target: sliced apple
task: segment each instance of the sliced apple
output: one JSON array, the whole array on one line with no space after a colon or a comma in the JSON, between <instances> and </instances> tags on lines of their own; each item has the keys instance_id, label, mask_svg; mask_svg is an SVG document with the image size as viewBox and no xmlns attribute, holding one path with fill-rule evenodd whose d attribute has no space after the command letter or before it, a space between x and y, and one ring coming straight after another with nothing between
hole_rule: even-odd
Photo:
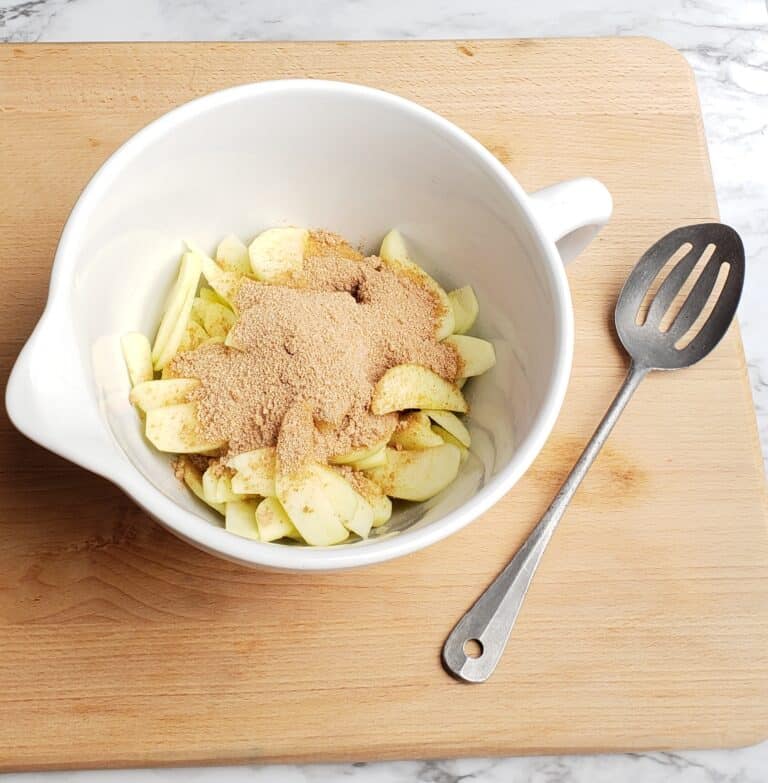
<instances>
[{"instance_id":1,"label":"sliced apple","mask_svg":"<svg viewBox=\"0 0 768 783\"><path fill-rule=\"evenodd\" d=\"M379 255L386 265L398 272L414 279L434 294L439 302L439 311L437 319L436 338L440 340L454 332L454 316L452 306L447 294L441 286L417 264L411 260L405 241L399 230L393 229L387 234L382 242Z\"/></svg>"},{"instance_id":2,"label":"sliced apple","mask_svg":"<svg viewBox=\"0 0 768 783\"><path fill-rule=\"evenodd\" d=\"M201 324L194 320L190 319L178 347L177 353L194 350L207 340L209 336Z\"/></svg>"},{"instance_id":3,"label":"sliced apple","mask_svg":"<svg viewBox=\"0 0 768 783\"><path fill-rule=\"evenodd\" d=\"M218 487L218 497L222 500L219 502L226 502L245 499L241 494L234 492L232 485L232 477L228 475L224 475L219 478Z\"/></svg>"},{"instance_id":4,"label":"sliced apple","mask_svg":"<svg viewBox=\"0 0 768 783\"><path fill-rule=\"evenodd\" d=\"M233 311L229 307L218 302L210 302L199 297L195 299L193 307L195 320L201 324L207 334L212 337L219 337L224 338L235 323L236 317Z\"/></svg>"},{"instance_id":5,"label":"sliced apple","mask_svg":"<svg viewBox=\"0 0 768 783\"><path fill-rule=\"evenodd\" d=\"M469 450L454 436L448 431L439 425L433 423L432 428L433 433L439 436L443 442L451 444L455 446L459 449L461 456L460 463L464 464L468 458L469 454Z\"/></svg>"},{"instance_id":6,"label":"sliced apple","mask_svg":"<svg viewBox=\"0 0 768 783\"><path fill-rule=\"evenodd\" d=\"M372 480L366 476L358 475L356 482L356 488L365 500L371 505L373 512L373 518L372 527L376 528L381 526L387 522L392 516L392 503L389 497L385 495L381 487Z\"/></svg>"},{"instance_id":7,"label":"sliced apple","mask_svg":"<svg viewBox=\"0 0 768 783\"><path fill-rule=\"evenodd\" d=\"M424 410L423 412L434 422L442 428L450 433L463 447L468 448L471 446L471 437L467 428L458 416L448 411L436 410Z\"/></svg>"},{"instance_id":8,"label":"sliced apple","mask_svg":"<svg viewBox=\"0 0 768 783\"><path fill-rule=\"evenodd\" d=\"M256 520L261 540L267 542L275 541L281 538L290 538L301 541L301 536L276 497L265 497L258 505L256 511Z\"/></svg>"},{"instance_id":9,"label":"sliced apple","mask_svg":"<svg viewBox=\"0 0 768 783\"><path fill-rule=\"evenodd\" d=\"M363 539L367 538L373 525L375 514L372 505L365 499L358 495L358 502L352 518L344 523L346 528Z\"/></svg>"},{"instance_id":10,"label":"sliced apple","mask_svg":"<svg viewBox=\"0 0 768 783\"><path fill-rule=\"evenodd\" d=\"M221 241L217 248L215 260L226 270L239 275L250 275L251 271L249 255L247 246L236 236L230 234Z\"/></svg>"},{"instance_id":11,"label":"sliced apple","mask_svg":"<svg viewBox=\"0 0 768 783\"><path fill-rule=\"evenodd\" d=\"M181 342L188 322L201 272L201 264L199 258L193 253L185 253L182 257L178 277L168 298L152 351L153 364L156 370L161 370L176 353Z\"/></svg>"},{"instance_id":12,"label":"sliced apple","mask_svg":"<svg viewBox=\"0 0 768 783\"><path fill-rule=\"evenodd\" d=\"M202 286L199 291L198 296L205 301L212 302L228 306L227 302L211 288L206 286Z\"/></svg>"},{"instance_id":13,"label":"sliced apple","mask_svg":"<svg viewBox=\"0 0 768 783\"><path fill-rule=\"evenodd\" d=\"M491 343L482 339L465 335L452 335L443 341L453 346L461 359L462 364L461 377L471 377L480 375L495 366L496 362L495 349Z\"/></svg>"},{"instance_id":14,"label":"sliced apple","mask_svg":"<svg viewBox=\"0 0 768 783\"><path fill-rule=\"evenodd\" d=\"M157 449L164 452L179 453L200 453L214 450L225 445L225 441L209 439L204 435L196 414L197 403L191 402L156 408L148 411L146 421L146 436Z\"/></svg>"},{"instance_id":15,"label":"sliced apple","mask_svg":"<svg viewBox=\"0 0 768 783\"><path fill-rule=\"evenodd\" d=\"M370 501L373 509L374 515L372 526L376 528L380 527L390 520L392 513L392 501L388 496L382 493L374 498Z\"/></svg>"},{"instance_id":16,"label":"sliced apple","mask_svg":"<svg viewBox=\"0 0 768 783\"><path fill-rule=\"evenodd\" d=\"M386 444L383 444L379 450L362 459L348 464L354 469L360 471L368 469L382 465L386 463L386 453L385 455Z\"/></svg>"},{"instance_id":17,"label":"sliced apple","mask_svg":"<svg viewBox=\"0 0 768 783\"><path fill-rule=\"evenodd\" d=\"M235 493L232 489L230 476L221 473L220 469L211 465L202 475L202 481L203 491L206 497L210 502L217 503L224 503L242 500L244 499L242 495Z\"/></svg>"},{"instance_id":18,"label":"sliced apple","mask_svg":"<svg viewBox=\"0 0 768 783\"><path fill-rule=\"evenodd\" d=\"M455 382L455 386L459 389L463 389L468 379L467 377L460 377L462 378L457 378Z\"/></svg>"},{"instance_id":19,"label":"sliced apple","mask_svg":"<svg viewBox=\"0 0 768 783\"><path fill-rule=\"evenodd\" d=\"M398 446L404 449L415 450L439 446L444 441L432 432L430 418L420 410L403 416L390 441L391 445Z\"/></svg>"},{"instance_id":20,"label":"sliced apple","mask_svg":"<svg viewBox=\"0 0 768 783\"><path fill-rule=\"evenodd\" d=\"M332 502L344 524L351 520L355 514L358 502L361 496L356 492L348 481L343 477L338 469L323 465L317 465L318 470L322 477Z\"/></svg>"},{"instance_id":21,"label":"sliced apple","mask_svg":"<svg viewBox=\"0 0 768 783\"><path fill-rule=\"evenodd\" d=\"M164 347L155 362L155 368L161 370L176 356L184 340L186 334L189 321L189 314L194 296L194 291L190 291L188 296L183 305L179 320L176 325Z\"/></svg>"},{"instance_id":22,"label":"sliced apple","mask_svg":"<svg viewBox=\"0 0 768 783\"><path fill-rule=\"evenodd\" d=\"M276 495L275 479L276 475L276 449L272 447L265 447L252 451L243 453L229 459L226 464L236 472L231 481L232 489L235 493L247 495L252 494L267 497Z\"/></svg>"},{"instance_id":23,"label":"sliced apple","mask_svg":"<svg viewBox=\"0 0 768 783\"><path fill-rule=\"evenodd\" d=\"M361 494L357 492L346 478L336 469L321 465L313 464L311 469L322 484L327 498L342 524L351 532L355 533L362 538L366 538L373 524L374 514L372 506Z\"/></svg>"},{"instance_id":24,"label":"sliced apple","mask_svg":"<svg viewBox=\"0 0 768 783\"><path fill-rule=\"evenodd\" d=\"M187 247L200 261L202 273L210 286L223 300L225 304L231 306L235 298L242 276L226 270L220 266L209 256L196 245L190 241L186 240Z\"/></svg>"},{"instance_id":25,"label":"sliced apple","mask_svg":"<svg viewBox=\"0 0 768 783\"><path fill-rule=\"evenodd\" d=\"M343 520L355 514L356 505L350 513L348 500L343 492L341 498L337 497L339 477L330 469L311 462L296 475L278 475L276 482L277 496L289 517L307 544L318 546L328 546L339 543L347 539L350 534Z\"/></svg>"},{"instance_id":26,"label":"sliced apple","mask_svg":"<svg viewBox=\"0 0 768 783\"><path fill-rule=\"evenodd\" d=\"M253 240L248 249L251 269L258 280L271 283L283 281L302 269L304 256L309 238L309 232L302 228L272 228L261 233Z\"/></svg>"},{"instance_id":27,"label":"sliced apple","mask_svg":"<svg viewBox=\"0 0 768 783\"><path fill-rule=\"evenodd\" d=\"M331 457L329 461L333 464L341 465L346 464L356 463L366 459L377 453L387 445L389 438L385 437L369 446L364 446L348 452L342 455Z\"/></svg>"},{"instance_id":28,"label":"sliced apple","mask_svg":"<svg viewBox=\"0 0 768 783\"><path fill-rule=\"evenodd\" d=\"M373 522L374 514L371 505L351 484L341 473L339 469L322 466L320 468L327 483L328 491L334 505L338 512L343 523L347 529L363 538L367 537Z\"/></svg>"},{"instance_id":29,"label":"sliced apple","mask_svg":"<svg viewBox=\"0 0 768 783\"><path fill-rule=\"evenodd\" d=\"M428 409L451 410L464 413L469 409L460 391L452 384L426 367L410 364L403 364L390 368L382 377L375 386L371 404L371 411L377 415L409 409Z\"/></svg>"},{"instance_id":30,"label":"sliced apple","mask_svg":"<svg viewBox=\"0 0 768 783\"><path fill-rule=\"evenodd\" d=\"M197 323L203 329L203 315L202 310L204 302L199 296L194 298L189 317L189 323Z\"/></svg>"},{"instance_id":31,"label":"sliced apple","mask_svg":"<svg viewBox=\"0 0 768 783\"><path fill-rule=\"evenodd\" d=\"M192 492L202 501L214 509L221 515L225 515L225 505L211 502L206 498L202 485L202 477L200 472L187 457L181 457L179 458L183 474L183 480Z\"/></svg>"},{"instance_id":32,"label":"sliced apple","mask_svg":"<svg viewBox=\"0 0 768 783\"><path fill-rule=\"evenodd\" d=\"M454 317L454 334L464 334L473 326L477 317L479 310L478 302L474 291L471 286L465 286L448 293L448 297L451 304Z\"/></svg>"},{"instance_id":33,"label":"sliced apple","mask_svg":"<svg viewBox=\"0 0 768 783\"><path fill-rule=\"evenodd\" d=\"M209 467L202 475L202 488L205 499L208 503L215 502L213 503L223 502L218 499L218 482L219 476L215 474L212 467Z\"/></svg>"},{"instance_id":34,"label":"sliced apple","mask_svg":"<svg viewBox=\"0 0 768 783\"><path fill-rule=\"evenodd\" d=\"M134 386L151 380L154 376L150 344L145 335L137 332L130 332L121 337L121 348L128 372L131 385Z\"/></svg>"},{"instance_id":35,"label":"sliced apple","mask_svg":"<svg viewBox=\"0 0 768 783\"><path fill-rule=\"evenodd\" d=\"M257 505L255 501L245 500L226 502L225 521L225 528L229 532L242 537L254 540L260 540L259 530L257 525L256 514Z\"/></svg>"},{"instance_id":36,"label":"sliced apple","mask_svg":"<svg viewBox=\"0 0 768 783\"><path fill-rule=\"evenodd\" d=\"M131 390L129 398L131 402L145 412L158 408L170 405L174 405L186 402L188 394L200 385L200 381L196 379L177 378L166 380L150 380L136 386Z\"/></svg>"},{"instance_id":37,"label":"sliced apple","mask_svg":"<svg viewBox=\"0 0 768 783\"><path fill-rule=\"evenodd\" d=\"M460 449L451 444L445 443L432 448L416 451L399 451L388 448L386 465L366 471L366 475L379 485L386 495L407 500L424 501L434 496L451 483L457 475L461 459Z\"/></svg>"}]
</instances>

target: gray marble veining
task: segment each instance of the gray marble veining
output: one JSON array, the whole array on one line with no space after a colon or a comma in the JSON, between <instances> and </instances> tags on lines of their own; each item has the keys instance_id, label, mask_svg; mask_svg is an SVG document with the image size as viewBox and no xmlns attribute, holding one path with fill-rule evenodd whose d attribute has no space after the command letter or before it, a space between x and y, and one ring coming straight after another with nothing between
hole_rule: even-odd
<instances>
[{"instance_id":1,"label":"gray marble veining","mask_svg":"<svg viewBox=\"0 0 768 783\"><path fill-rule=\"evenodd\" d=\"M768 455L768 163L768 14L764 0L566 0L418 0L22 0L0 0L0 41L348 39L555 36L580 35L649 35L679 48L693 68L699 89L722 218L742 233L748 256L747 284L739 313L764 455ZM344 779L362 783L455 783L471 781L482 783L661 783L765 783L768 779L768 742L747 749L568 757L545 757L364 764L55 773L5 776L7 783L39 782L104 783L167 781L234 783L306 783Z\"/></svg>"}]
</instances>

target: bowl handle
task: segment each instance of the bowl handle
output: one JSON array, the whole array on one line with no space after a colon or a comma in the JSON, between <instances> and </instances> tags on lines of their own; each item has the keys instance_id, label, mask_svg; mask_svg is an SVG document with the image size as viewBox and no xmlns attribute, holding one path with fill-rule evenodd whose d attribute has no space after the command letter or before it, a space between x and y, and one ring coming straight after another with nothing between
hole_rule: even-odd
<instances>
[{"instance_id":1,"label":"bowl handle","mask_svg":"<svg viewBox=\"0 0 768 783\"><path fill-rule=\"evenodd\" d=\"M16 360L6 388L5 403L10 420L22 434L49 450L102 476L112 478L120 460L120 452L104 419L94 390L88 387L83 365L87 358L82 356L77 346L71 320L53 316L46 311Z\"/></svg>"},{"instance_id":2,"label":"bowl handle","mask_svg":"<svg viewBox=\"0 0 768 783\"><path fill-rule=\"evenodd\" d=\"M530 198L536 218L544 231L555 243L564 263L572 261L589 243L610 218L613 206L612 198L606 187L596 179L588 177L581 177L552 185L530 194Z\"/></svg>"}]
</instances>

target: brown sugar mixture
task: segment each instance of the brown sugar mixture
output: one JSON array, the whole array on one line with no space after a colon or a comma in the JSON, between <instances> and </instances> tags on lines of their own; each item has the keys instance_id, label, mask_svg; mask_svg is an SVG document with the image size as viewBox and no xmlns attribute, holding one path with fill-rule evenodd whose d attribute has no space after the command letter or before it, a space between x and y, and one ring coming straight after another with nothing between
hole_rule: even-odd
<instances>
[{"instance_id":1,"label":"brown sugar mixture","mask_svg":"<svg viewBox=\"0 0 768 783\"><path fill-rule=\"evenodd\" d=\"M460 373L460 360L453 348L435 340L436 320L440 313L440 301L416 280L393 272L376 256L364 258L338 236L320 231L312 232L302 271L284 285L266 284L247 279L242 282L234 303L240 316L230 336L231 347L213 343L175 357L170 368L174 376L200 379L201 383L188 397L198 403L198 418L207 437L229 441L226 457L266 446L277 446L281 469L291 473L312 456L321 461L389 438L397 423L397 413L378 417L369 411L374 386L388 368L403 363L422 364L452 382Z\"/></svg>"}]
</instances>

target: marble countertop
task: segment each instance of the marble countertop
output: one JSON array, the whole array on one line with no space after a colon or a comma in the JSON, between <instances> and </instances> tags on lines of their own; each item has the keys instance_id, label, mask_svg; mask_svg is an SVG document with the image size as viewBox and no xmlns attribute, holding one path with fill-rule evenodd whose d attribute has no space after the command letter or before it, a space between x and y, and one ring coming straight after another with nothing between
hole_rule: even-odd
<instances>
[{"instance_id":1,"label":"marble countertop","mask_svg":"<svg viewBox=\"0 0 768 783\"><path fill-rule=\"evenodd\" d=\"M30 41L384 39L616 35L645 35L662 39L684 53L697 77L722 219L740 231L748 251L747 283L739 313L764 456L768 467L768 307L765 299L768 288L768 121L768 15L765 0L563 0L541 0L535 3L507 0L257 0L0 0L0 41ZM477 759L336 765L258 766L165 770L41 773L4 776L6 783L103 783L167 781L299 783L342 779L363 783L439 783L521 781L552 783L666 782L683 783L762 783L768 779L768 746L767 742L747 749L648 753L596 756Z\"/></svg>"}]
</instances>

